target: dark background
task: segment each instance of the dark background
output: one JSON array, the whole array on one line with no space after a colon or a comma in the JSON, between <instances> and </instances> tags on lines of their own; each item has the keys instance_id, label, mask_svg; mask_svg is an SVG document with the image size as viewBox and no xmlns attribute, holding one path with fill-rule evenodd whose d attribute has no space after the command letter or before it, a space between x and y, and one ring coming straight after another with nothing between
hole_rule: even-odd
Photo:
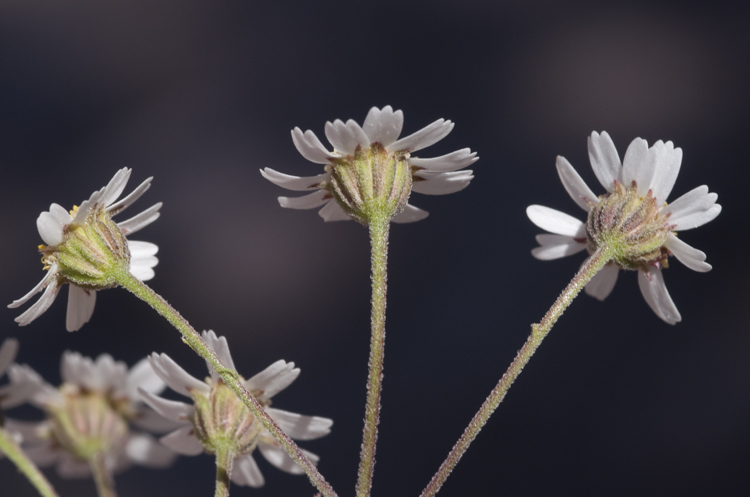
<instances>
[{"instance_id":1,"label":"dark background","mask_svg":"<svg viewBox=\"0 0 750 497\"><path fill-rule=\"evenodd\" d=\"M565 314L439 495L566 496L679 496L740 495L750 490L750 334L748 329L747 198L750 18L745 2L547 1L430 1L208 2L131 0L126 2L1 0L0 5L0 202L2 303L21 297L42 277L35 219L53 201L69 208L103 186L120 167L134 168L129 191L150 175L154 186L130 213L164 201L161 219L132 238L158 243L160 261L151 284L199 329L211 328L228 337L239 372L248 377L280 358L297 362L303 375L275 399L277 408L334 418L333 433L324 439L300 444L322 456L319 468L342 496L353 495L360 443L369 334L369 264L367 231L357 223L324 224L314 211L284 210L275 199L286 192L261 178L257 169L267 166L289 174L314 175L323 171L297 153L288 133L295 125L323 136L324 122L337 118L363 120L371 105L404 109L406 135L441 117L458 123L450 136L421 155L431 158L467 146L479 152L475 181L465 191L444 197L412 196L412 203L431 212L427 220L391 229L385 392L373 495L417 496L529 333L582 262L583 255L546 263L530 257L537 228L525 217L525 206L536 202L582 216L559 182L554 166L556 154L566 156L596 193L603 192L590 169L585 140L592 130L608 130L622 155L632 138L673 140L684 152L683 166L670 200L703 183L718 194L725 211L712 223L683 235L684 241L706 252L714 271L698 275L675 260L664 279L684 321L671 327L652 314L638 291L635 274L622 274L613 294L603 303L582 295ZM15 336L22 342L19 357L57 385L59 357L66 348L94 357L107 351L130 365L152 351L166 352L198 377L205 368L166 322L124 290L101 291L92 321L76 334L64 331L66 294L26 329L12 323L21 310L5 309L0 338ZM170 471L133 468L116 479L121 496L211 496L214 474L211 457L181 457ZM313 495L305 477L285 475L256 456L268 484L261 490L235 487L231 495ZM0 462L0 495L36 495L6 459ZM61 496L94 496L92 480L64 481L48 471ZM39 414L22 408L8 415L30 418Z\"/></svg>"}]
</instances>

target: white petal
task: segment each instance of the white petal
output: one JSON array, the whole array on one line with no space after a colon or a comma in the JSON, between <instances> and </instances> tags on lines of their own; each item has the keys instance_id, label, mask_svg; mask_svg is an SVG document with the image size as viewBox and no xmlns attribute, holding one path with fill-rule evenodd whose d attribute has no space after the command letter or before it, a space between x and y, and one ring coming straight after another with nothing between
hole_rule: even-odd
<instances>
[{"instance_id":1,"label":"white petal","mask_svg":"<svg viewBox=\"0 0 750 497\"><path fill-rule=\"evenodd\" d=\"M28 401L38 393L44 386L38 379L38 375L27 366L14 365L10 367L9 373L10 383L0 387L0 406L4 409L9 409L20 405Z\"/></svg>"},{"instance_id":2,"label":"white petal","mask_svg":"<svg viewBox=\"0 0 750 497\"><path fill-rule=\"evenodd\" d=\"M109 206L114 203L117 198L121 195L128 181L132 171L130 168L124 168L119 170L104 189L98 201L100 203L104 206Z\"/></svg>"},{"instance_id":3,"label":"white petal","mask_svg":"<svg viewBox=\"0 0 750 497\"><path fill-rule=\"evenodd\" d=\"M16 300L7 306L9 308L16 308L25 303L29 300L36 294L42 290L48 283L56 277L57 273L57 267L56 262L48 271L44 278L30 291L25 295L19 299Z\"/></svg>"},{"instance_id":4,"label":"white petal","mask_svg":"<svg viewBox=\"0 0 750 497\"><path fill-rule=\"evenodd\" d=\"M157 220L160 216L159 211L163 204L161 201L133 217L118 223L117 224L123 234L128 236L142 229Z\"/></svg>"},{"instance_id":5,"label":"white petal","mask_svg":"<svg viewBox=\"0 0 750 497\"><path fill-rule=\"evenodd\" d=\"M442 172L456 171L465 167L477 161L476 152L472 152L468 147L443 156L432 158L419 158L413 157L409 159L410 166L422 168L429 171Z\"/></svg>"},{"instance_id":6,"label":"white petal","mask_svg":"<svg viewBox=\"0 0 750 497\"><path fill-rule=\"evenodd\" d=\"M536 235L536 240L542 246L534 248L531 252L534 257L540 260L552 260L578 253L586 248L586 244L576 240L572 237L563 235L545 234Z\"/></svg>"},{"instance_id":7,"label":"white petal","mask_svg":"<svg viewBox=\"0 0 750 497\"><path fill-rule=\"evenodd\" d=\"M612 191L615 180L622 182L622 170L620 160L615 146L607 132L598 133L594 131L588 140L588 146L589 156L594 173L602 185L608 192Z\"/></svg>"},{"instance_id":8,"label":"white petal","mask_svg":"<svg viewBox=\"0 0 750 497\"><path fill-rule=\"evenodd\" d=\"M231 481L240 486L249 486L254 488L258 488L264 485L265 482L261 472L253 458L251 453L236 458L234 461L231 477Z\"/></svg>"},{"instance_id":9,"label":"white petal","mask_svg":"<svg viewBox=\"0 0 750 497\"><path fill-rule=\"evenodd\" d=\"M36 444L40 442L39 431L45 427L47 422L21 421L9 418L6 418L3 427L9 431L17 433L21 435L21 438L24 445L31 444Z\"/></svg>"},{"instance_id":10,"label":"white petal","mask_svg":"<svg viewBox=\"0 0 750 497\"><path fill-rule=\"evenodd\" d=\"M326 173L310 177L298 177L278 172L270 168L260 169L261 175L266 179L279 186L286 189L296 191L314 190L318 189L321 182L330 180L330 174Z\"/></svg>"},{"instance_id":11,"label":"white petal","mask_svg":"<svg viewBox=\"0 0 750 497\"><path fill-rule=\"evenodd\" d=\"M330 152L325 148L315 134L309 130L303 134L300 128L296 127L291 132L293 141L297 149L303 157L312 162L322 164L326 164L330 158L339 155Z\"/></svg>"},{"instance_id":12,"label":"white petal","mask_svg":"<svg viewBox=\"0 0 750 497\"><path fill-rule=\"evenodd\" d=\"M69 214L64 208L57 204L54 203L50 205L50 211L41 213L37 220L37 226L39 233L46 245L53 246L58 246L63 240L64 229L66 225L71 223L72 219Z\"/></svg>"},{"instance_id":13,"label":"white petal","mask_svg":"<svg viewBox=\"0 0 750 497\"><path fill-rule=\"evenodd\" d=\"M138 186L133 192L114 204L109 206L106 210L113 216L123 211L137 200L150 188L153 177L149 177Z\"/></svg>"},{"instance_id":14,"label":"white petal","mask_svg":"<svg viewBox=\"0 0 750 497\"><path fill-rule=\"evenodd\" d=\"M49 281L44 292L37 302L36 302L23 313L15 318L15 322L19 323L20 326L25 326L34 320L46 311L54 301L57 296L60 286L58 286L57 281ZM50 269L51 272L54 269Z\"/></svg>"},{"instance_id":15,"label":"white petal","mask_svg":"<svg viewBox=\"0 0 750 497\"><path fill-rule=\"evenodd\" d=\"M682 319L665 286L661 270L653 267L649 267L647 272L640 270L638 272L638 280L641 291L646 301L653 311L663 320L669 324L675 324Z\"/></svg>"},{"instance_id":16,"label":"white petal","mask_svg":"<svg viewBox=\"0 0 750 497\"><path fill-rule=\"evenodd\" d=\"M129 240L128 245L131 255L131 259L135 258L140 259L151 256L155 255L158 251L158 246L154 243L142 241Z\"/></svg>"},{"instance_id":17,"label":"white petal","mask_svg":"<svg viewBox=\"0 0 750 497\"><path fill-rule=\"evenodd\" d=\"M416 222L426 218L429 214L428 212L422 209L416 207L410 204L407 204L402 212L396 215L392 220L393 222L402 224L407 223Z\"/></svg>"},{"instance_id":18,"label":"white petal","mask_svg":"<svg viewBox=\"0 0 750 497\"><path fill-rule=\"evenodd\" d=\"M291 474L302 474L304 472L300 466L280 448L270 444L261 442L258 447L263 456L273 465L281 470ZM316 455L301 448L302 453L314 464L318 463L319 457Z\"/></svg>"},{"instance_id":19,"label":"white petal","mask_svg":"<svg viewBox=\"0 0 750 497\"><path fill-rule=\"evenodd\" d=\"M648 192L651 186L656 170L656 151L663 143L658 141L651 150L645 140L641 138L636 138L630 144L624 156L622 170L622 181L624 186L630 187L635 180L637 187L637 193L641 196L645 196Z\"/></svg>"},{"instance_id":20,"label":"white petal","mask_svg":"<svg viewBox=\"0 0 750 497\"><path fill-rule=\"evenodd\" d=\"M147 406L139 406L135 414L130 420L133 425L144 430L152 433L161 434L169 433L183 426L188 422L184 420L176 421L164 417Z\"/></svg>"},{"instance_id":21,"label":"white petal","mask_svg":"<svg viewBox=\"0 0 750 497\"><path fill-rule=\"evenodd\" d=\"M126 389L128 397L133 401L139 400L139 388L148 392L156 394L161 392L165 389L166 385L162 379L154 371L148 358L144 358L130 368L126 378Z\"/></svg>"},{"instance_id":22,"label":"white petal","mask_svg":"<svg viewBox=\"0 0 750 497\"><path fill-rule=\"evenodd\" d=\"M682 156L682 150L679 148L675 148L671 140L663 144L660 140L652 148L655 158L655 171L651 186L652 193L656 200L658 206L662 205L666 200L671 192L675 182L681 166Z\"/></svg>"},{"instance_id":23,"label":"white petal","mask_svg":"<svg viewBox=\"0 0 750 497\"><path fill-rule=\"evenodd\" d=\"M24 451L29 458L39 467L47 467L52 465L57 461L61 454L60 450L52 445L52 443L47 443L28 447L24 447Z\"/></svg>"},{"instance_id":24,"label":"white petal","mask_svg":"<svg viewBox=\"0 0 750 497\"><path fill-rule=\"evenodd\" d=\"M699 272L709 272L713 267L705 262L706 254L699 250L692 247L678 238L672 232L668 236L665 246L674 254L677 259L689 268Z\"/></svg>"},{"instance_id":25,"label":"white petal","mask_svg":"<svg viewBox=\"0 0 750 497\"><path fill-rule=\"evenodd\" d=\"M391 106L387 105L381 110L376 107L372 107L368 113L364 122L362 128L371 143L377 142L387 148L396 140L402 131L403 123L403 112L400 110L394 112Z\"/></svg>"},{"instance_id":26,"label":"white petal","mask_svg":"<svg viewBox=\"0 0 750 497\"><path fill-rule=\"evenodd\" d=\"M361 146L364 148L368 148L370 144L369 138L358 124L353 120L349 120L345 123L337 119L333 123L327 122L325 126L325 132L326 136L336 151L345 155L354 155L357 146Z\"/></svg>"},{"instance_id":27,"label":"white petal","mask_svg":"<svg viewBox=\"0 0 750 497\"><path fill-rule=\"evenodd\" d=\"M168 448L181 455L192 456L198 455L204 452L203 447L194 434L194 429L192 424L183 427L166 436L160 438L159 441Z\"/></svg>"},{"instance_id":28,"label":"white petal","mask_svg":"<svg viewBox=\"0 0 750 497\"><path fill-rule=\"evenodd\" d=\"M556 160L556 166L559 176L564 187L576 204L587 212L591 211L589 205L586 200L593 204L598 204L598 198L589 188L569 162L563 156L558 156Z\"/></svg>"},{"instance_id":29,"label":"white petal","mask_svg":"<svg viewBox=\"0 0 750 497\"><path fill-rule=\"evenodd\" d=\"M609 263L602 268L585 286L585 290L588 295L602 301L611 293L616 283L620 269L613 263Z\"/></svg>"},{"instance_id":30,"label":"white petal","mask_svg":"<svg viewBox=\"0 0 750 497\"><path fill-rule=\"evenodd\" d=\"M130 273L135 277L141 281L147 281L155 277L155 272L150 268L158 262L157 258L153 258L152 265L150 261L148 265L137 265L131 264Z\"/></svg>"},{"instance_id":31,"label":"white petal","mask_svg":"<svg viewBox=\"0 0 750 497\"><path fill-rule=\"evenodd\" d=\"M328 418L313 416L306 416L282 410L268 407L266 410L271 417L275 420L284 432L292 438L298 440L311 440L319 438L329 434L333 421Z\"/></svg>"},{"instance_id":32,"label":"white petal","mask_svg":"<svg viewBox=\"0 0 750 497\"><path fill-rule=\"evenodd\" d=\"M170 388L179 393L186 396L191 397L190 390L196 390L206 394L210 391L210 387L206 383L195 378L189 374L169 357L165 354L152 353L149 359L154 370L165 382Z\"/></svg>"},{"instance_id":33,"label":"white petal","mask_svg":"<svg viewBox=\"0 0 750 497\"><path fill-rule=\"evenodd\" d=\"M442 172L419 171L413 175L415 180L413 183L412 191L423 194L438 195L449 194L457 192L467 187L473 178L473 173L470 169L465 171ZM416 180L423 177L423 181Z\"/></svg>"},{"instance_id":34,"label":"white petal","mask_svg":"<svg viewBox=\"0 0 750 497\"><path fill-rule=\"evenodd\" d=\"M224 336L219 337L211 330L202 332L202 336L208 345L216 354L219 359L225 367L236 371L236 368L230 353L227 340ZM207 366L214 380L218 379L218 375L208 363Z\"/></svg>"},{"instance_id":35,"label":"white petal","mask_svg":"<svg viewBox=\"0 0 750 497\"><path fill-rule=\"evenodd\" d=\"M565 235L578 238L586 237L585 224L579 220L571 216L556 210L546 207L538 205L531 205L526 209L527 215L532 222L539 227L549 232L561 235Z\"/></svg>"},{"instance_id":36,"label":"white petal","mask_svg":"<svg viewBox=\"0 0 750 497\"><path fill-rule=\"evenodd\" d=\"M157 468L164 468L170 466L176 458L176 454L160 444L149 435L141 433L132 433L129 437L125 449L127 456L136 463L142 466Z\"/></svg>"},{"instance_id":37,"label":"white petal","mask_svg":"<svg viewBox=\"0 0 750 497\"><path fill-rule=\"evenodd\" d=\"M158 258L154 257L158 250L158 246L149 242L130 240L128 244L131 253L130 268L131 274L142 281L146 281L153 278L155 274L152 268L158 264Z\"/></svg>"},{"instance_id":38,"label":"white petal","mask_svg":"<svg viewBox=\"0 0 750 497\"><path fill-rule=\"evenodd\" d=\"M441 140L450 133L454 126L453 122L439 119L426 127L416 132L393 143L387 148L391 151L406 151L413 152L427 147Z\"/></svg>"},{"instance_id":39,"label":"white petal","mask_svg":"<svg viewBox=\"0 0 750 497\"><path fill-rule=\"evenodd\" d=\"M2 376L5 372L9 366L14 360L16 356L18 351L19 345L17 340L13 338L8 338L3 341L2 346L0 346L0 376Z\"/></svg>"},{"instance_id":40,"label":"white petal","mask_svg":"<svg viewBox=\"0 0 750 497\"><path fill-rule=\"evenodd\" d=\"M325 222L344 221L348 221L352 219L341 207L335 199L331 199L318 213L324 220Z\"/></svg>"},{"instance_id":41,"label":"white petal","mask_svg":"<svg viewBox=\"0 0 750 497\"><path fill-rule=\"evenodd\" d=\"M66 452L61 452L56 467L56 471L60 477L68 479L80 479L89 477L91 473L87 463L74 457Z\"/></svg>"},{"instance_id":42,"label":"white petal","mask_svg":"<svg viewBox=\"0 0 750 497\"><path fill-rule=\"evenodd\" d=\"M326 190L321 189L310 194L299 197L290 198L288 197L278 197L279 204L284 208L301 209L310 209L318 207L324 204L330 198Z\"/></svg>"},{"instance_id":43,"label":"white petal","mask_svg":"<svg viewBox=\"0 0 750 497\"><path fill-rule=\"evenodd\" d=\"M92 318L96 300L96 291L92 290L86 290L70 283L69 288L69 292L66 321L66 328L68 332L77 331Z\"/></svg>"},{"instance_id":44,"label":"white petal","mask_svg":"<svg viewBox=\"0 0 750 497\"><path fill-rule=\"evenodd\" d=\"M139 390L142 400L162 416L171 420L184 422L189 420L194 411L194 406L182 402L165 399L140 388Z\"/></svg>"},{"instance_id":45,"label":"white petal","mask_svg":"<svg viewBox=\"0 0 750 497\"><path fill-rule=\"evenodd\" d=\"M262 392L255 397L261 397L266 399L270 399L279 392L287 387L297 378L300 373L300 369L294 367L294 362L287 363L283 360L279 360L274 363L261 372L246 380L244 386L251 392Z\"/></svg>"},{"instance_id":46,"label":"white petal","mask_svg":"<svg viewBox=\"0 0 750 497\"><path fill-rule=\"evenodd\" d=\"M721 206L715 203L718 198L717 193L708 193L708 186L702 185L685 194L661 210L662 213L669 216L669 222L675 226L674 229L678 231L690 229L700 226L714 219L721 211Z\"/></svg>"}]
</instances>

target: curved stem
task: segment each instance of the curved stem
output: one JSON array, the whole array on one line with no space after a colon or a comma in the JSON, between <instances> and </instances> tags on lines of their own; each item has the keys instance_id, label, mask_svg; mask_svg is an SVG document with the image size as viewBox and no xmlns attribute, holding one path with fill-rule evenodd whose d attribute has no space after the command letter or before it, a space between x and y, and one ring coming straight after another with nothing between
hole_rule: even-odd
<instances>
[{"instance_id":1,"label":"curved stem","mask_svg":"<svg viewBox=\"0 0 750 497\"><path fill-rule=\"evenodd\" d=\"M389 224L388 220L377 219L370 222L369 228L371 243L372 288L371 341L365 420L356 493L357 497L366 497L370 495L375 463L375 457L380 408L380 401L382 385L385 339L385 321L387 278L387 257Z\"/></svg>"},{"instance_id":2,"label":"curved stem","mask_svg":"<svg viewBox=\"0 0 750 497\"><path fill-rule=\"evenodd\" d=\"M230 480L234 457L234 453L229 450L217 450L216 455L216 465L217 469L216 480L215 497L229 497Z\"/></svg>"},{"instance_id":3,"label":"curved stem","mask_svg":"<svg viewBox=\"0 0 750 497\"><path fill-rule=\"evenodd\" d=\"M182 335L182 340L212 366L232 390L269 432L279 443L283 449L304 471L314 486L326 497L336 497L336 493L330 485L303 453L300 449L266 412L260 403L247 391L236 372L222 364L214 352L206 343L197 331L164 299L145 284L127 272L123 272L117 275L117 283L151 306L155 310L169 321Z\"/></svg>"},{"instance_id":4,"label":"curved stem","mask_svg":"<svg viewBox=\"0 0 750 497\"><path fill-rule=\"evenodd\" d=\"M580 270L560 295L539 323L532 325L532 330L530 335L503 376L487 398L447 457L422 493L420 497L432 497L437 493L447 478L491 415L502 401L513 383L558 319L591 278L609 262L613 254L613 249L603 245L584 262Z\"/></svg>"},{"instance_id":5,"label":"curved stem","mask_svg":"<svg viewBox=\"0 0 750 497\"><path fill-rule=\"evenodd\" d=\"M97 493L99 497L117 497L114 485L114 480L111 472L107 466L105 453L101 452L97 452L89 463L93 474L97 489Z\"/></svg>"},{"instance_id":6,"label":"curved stem","mask_svg":"<svg viewBox=\"0 0 750 497\"><path fill-rule=\"evenodd\" d=\"M43 497L58 497L58 495L42 473L21 449L8 431L0 426L0 453L4 453L16 466L21 473L24 474L29 481Z\"/></svg>"}]
</instances>

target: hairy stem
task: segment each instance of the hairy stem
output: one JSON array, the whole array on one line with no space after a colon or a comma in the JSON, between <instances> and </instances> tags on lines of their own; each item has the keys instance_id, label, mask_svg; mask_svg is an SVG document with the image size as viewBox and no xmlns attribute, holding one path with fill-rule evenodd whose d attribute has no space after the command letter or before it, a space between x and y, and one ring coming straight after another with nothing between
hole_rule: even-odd
<instances>
[{"instance_id":1,"label":"hairy stem","mask_svg":"<svg viewBox=\"0 0 750 497\"><path fill-rule=\"evenodd\" d=\"M98 497L118 497L115 489L113 475L106 463L106 454L103 452L97 452L89 462L89 463L96 485Z\"/></svg>"},{"instance_id":2,"label":"hairy stem","mask_svg":"<svg viewBox=\"0 0 750 497\"><path fill-rule=\"evenodd\" d=\"M229 497L230 480L234 457L233 451L221 449L216 451L216 465L217 469L216 480L215 497Z\"/></svg>"},{"instance_id":3,"label":"hairy stem","mask_svg":"<svg viewBox=\"0 0 750 497\"><path fill-rule=\"evenodd\" d=\"M248 408L256 419L260 421L264 427L279 443L283 449L305 472L313 485L326 497L335 497L336 493L330 485L303 453L300 449L266 412L260 403L246 389L235 371L223 365L212 349L208 346L199 333L164 299L145 284L127 272L123 272L117 275L117 283L131 292L150 306L169 321L182 335L182 340L211 365L224 381Z\"/></svg>"},{"instance_id":4,"label":"hairy stem","mask_svg":"<svg viewBox=\"0 0 750 497\"><path fill-rule=\"evenodd\" d=\"M614 250L604 245L591 255L545 315L539 324L532 324L532 330L530 335L503 376L487 398L447 457L422 493L421 497L431 497L436 494L491 415L503 400L509 389L558 319L591 278L609 262Z\"/></svg>"},{"instance_id":5,"label":"hairy stem","mask_svg":"<svg viewBox=\"0 0 750 497\"><path fill-rule=\"evenodd\" d=\"M4 453L16 466L18 469L29 481L43 497L58 497L58 495L42 473L21 449L8 431L0 426L0 453Z\"/></svg>"},{"instance_id":6,"label":"hairy stem","mask_svg":"<svg viewBox=\"0 0 750 497\"><path fill-rule=\"evenodd\" d=\"M380 401L382 385L385 339L385 323L387 276L387 258L389 223L388 219L371 220L369 227L371 243L372 299L371 324L371 342L364 428L356 493L357 497L366 497L370 495L374 470L378 426L381 405Z\"/></svg>"}]
</instances>

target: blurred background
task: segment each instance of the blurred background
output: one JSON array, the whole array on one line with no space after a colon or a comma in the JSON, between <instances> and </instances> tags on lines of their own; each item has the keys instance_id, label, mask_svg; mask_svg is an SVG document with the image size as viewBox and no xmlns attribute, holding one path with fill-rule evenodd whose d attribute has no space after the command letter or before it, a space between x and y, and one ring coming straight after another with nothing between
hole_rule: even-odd
<instances>
[{"instance_id":1,"label":"blurred background","mask_svg":"<svg viewBox=\"0 0 750 497\"><path fill-rule=\"evenodd\" d=\"M715 222L683 234L684 241L706 252L714 271L699 275L675 261L664 278L684 321L672 327L653 315L640 294L634 273L622 274L611 296L601 303L583 294L563 316L439 495L569 496L679 496L740 495L750 490L750 352L748 264L740 256L750 243L743 195L747 195L750 19L747 2L557 1L548 0L248 2L0 0L0 151L1 301L8 303L24 294L43 277L35 218L54 201L70 209L107 183L118 168L134 168L128 191L151 175L154 185L132 210L133 214L163 200L161 219L133 237L160 245L153 285L199 330L211 328L228 338L239 372L247 378L282 357L303 369L298 381L274 399L275 407L336 420L330 436L300 445L322 456L319 468L341 496L353 495L360 447L369 341L369 259L367 230L354 222L324 224L315 212L280 209L276 197L288 193L263 179L257 170L267 166L289 174L316 175L323 169L299 156L289 136L294 126L312 130L323 140L324 122L338 118L362 121L370 107L389 105L405 112L404 136L442 117L457 123L451 135L420 155L432 158L468 146L479 153L473 184L460 193L437 197L414 194L410 202L431 212L425 221L391 228L385 381L374 495L418 495L538 321L580 266L584 255L544 263L530 256L538 230L525 216L525 206L537 202L581 217L556 176L555 156L565 155L596 194L603 191L590 169L585 139L594 130L608 130L622 155L633 138L672 140L685 154L671 199L706 183L725 209ZM92 320L75 334L64 331L67 290L44 315L24 329L12 321L22 310L3 309L0 338L17 337L21 343L19 358L58 385L60 353L71 349L93 357L106 352L131 365L152 351L165 352L196 376L205 376L205 367L164 320L123 289L100 292ZM120 496L207 496L214 491L213 459L182 456L170 470L133 468L116 478ZM286 475L255 455L267 482L263 489L234 488L231 495L314 495L305 477ZM2 495L31 496L36 493L7 460L0 460ZM62 480L50 469L47 474L62 496L95 496L92 480ZM38 410L11 409L9 417L39 419Z\"/></svg>"}]
</instances>

